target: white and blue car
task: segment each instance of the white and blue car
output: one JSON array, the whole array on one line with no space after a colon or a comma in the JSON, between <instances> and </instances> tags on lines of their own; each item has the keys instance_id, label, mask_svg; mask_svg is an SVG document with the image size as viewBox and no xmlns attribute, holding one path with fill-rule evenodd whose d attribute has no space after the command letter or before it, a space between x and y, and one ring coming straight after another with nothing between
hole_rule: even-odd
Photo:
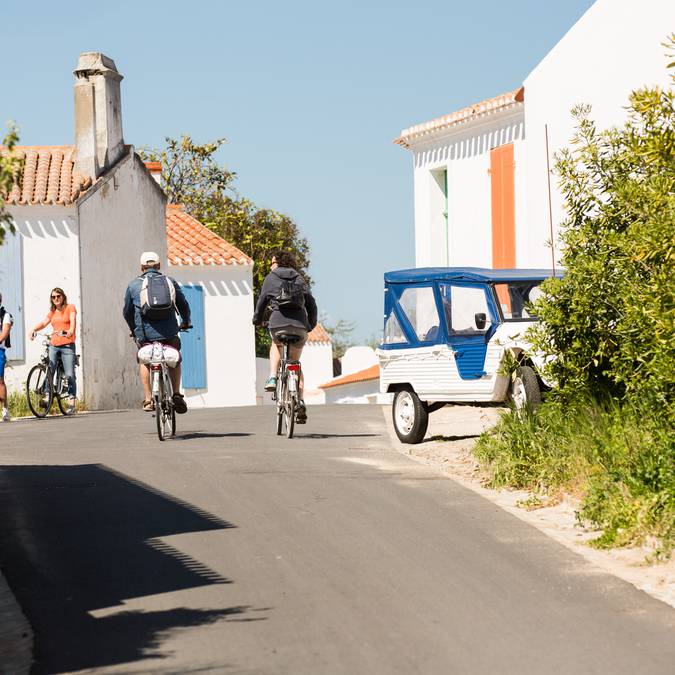
<instances>
[{"instance_id":1,"label":"white and blue car","mask_svg":"<svg viewBox=\"0 0 675 675\"><path fill-rule=\"evenodd\" d=\"M385 273L384 326L383 342L377 351L380 363L380 391L394 393L392 412L395 431L403 443L420 443L426 433L429 414L448 403L478 404L500 403L511 399L516 407L540 404L542 387L546 385L538 373L543 363L541 357L531 352L525 333L537 318L530 314L530 304L541 294L540 283L552 275L549 269L488 269L468 268L419 268Z\"/></svg>"}]
</instances>

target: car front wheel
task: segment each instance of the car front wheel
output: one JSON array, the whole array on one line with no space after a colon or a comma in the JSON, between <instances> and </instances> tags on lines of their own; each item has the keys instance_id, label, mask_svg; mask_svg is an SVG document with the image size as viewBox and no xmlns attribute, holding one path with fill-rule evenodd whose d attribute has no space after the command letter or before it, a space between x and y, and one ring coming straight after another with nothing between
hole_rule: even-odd
<instances>
[{"instance_id":1,"label":"car front wheel","mask_svg":"<svg viewBox=\"0 0 675 675\"><path fill-rule=\"evenodd\" d=\"M541 404L541 393L537 377L533 369L529 366L519 366L513 374L510 391L510 395L516 409L520 410L526 408L535 408Z\"/></svg>"},{"instance_id":2,"label":"car front wheel","mask_svg":"<svg viewBox=\"0 0 675 675\"><path fill-rule=\"evenodd\" d=\"M416 444L422 441L426 433L428 425L428 412L425 406L419 398L413 391L407 390L402 390L395 393L392 409L393 424L397 435L401 442L411 444Z\"/></svg>"}]
</instances>

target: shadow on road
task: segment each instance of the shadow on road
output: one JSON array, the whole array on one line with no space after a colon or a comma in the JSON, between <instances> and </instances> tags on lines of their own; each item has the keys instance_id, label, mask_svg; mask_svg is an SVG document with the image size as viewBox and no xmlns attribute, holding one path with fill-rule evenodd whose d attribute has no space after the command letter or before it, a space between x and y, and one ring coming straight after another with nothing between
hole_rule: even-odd
<instances>
[{"instance_id":1,"label":"shadow on road","mask_svg":"<svg viewBox=\"0 0 675 675\"><path fill-rule=\"evenodd\" d=\"M189 440L205 438L215 438L238 437L242 437L251 436L251 433L241 432L221 433L199 432L190 432L183 434L177 434L171 441Z\"/></svg>"},{"instance_id":2,"label":"shadow on road","mask_svg":"<svg viewBox=\"0 0 675 675\"><path fill-rule=\"evenodd\" d=\"M367 433L361 434L331 434L311 433L305 434L296 432L294 435L296 438L319 439L344 438L377 437L382 435L380 434Z\"/></svg>"},{"instance_id":3,"label":"shadow on road","mask_svg":"<svg viewBox=\"0 0 675 675\"><path fill-rule=\"evenodd\" d=\"M465 435L435 435L424 439L424 443L436 441L455 441L472 439L477 438L481 435L479 434L469 434Z\"/></svg>"},{"instance_id":4,"label":"shadow on road","mask_svg":"<svg viewBox=\"0 0 675 675\"><path fill-rule=\"evenodd\" d=\"M122 611L95 618L96 610L118 607L127 599L209 585L231 583L213 570L162 541L161 536L233 528L232 524L198 508L99 464L66 466L0 466L0 564L35 632L36 660L33 673L50 673L94 668L162 656L155 652L164 634L172 629L208 624L246 611L246 607L199 609L177 608L155 612Z\"/></svg>"}]
</instances>

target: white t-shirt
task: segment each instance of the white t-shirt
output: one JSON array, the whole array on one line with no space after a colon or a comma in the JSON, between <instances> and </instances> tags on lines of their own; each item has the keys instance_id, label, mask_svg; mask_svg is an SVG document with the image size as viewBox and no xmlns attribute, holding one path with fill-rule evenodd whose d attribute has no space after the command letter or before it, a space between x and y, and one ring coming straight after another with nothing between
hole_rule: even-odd
<instances>
[{"instance_id":1,"label":"white t-shirt","mask_svg":"<svg viewBox=\"0 0 675 675\"><path fill-rule=\"evenodd\" d=\"M4 330L5 326L9 325L13 325L13 319L11 314L6 310L3 318L2 325L0 328L0 334ZM4 341L0 343L0 349L5 349Z\"/></svg>"}]
</instances>

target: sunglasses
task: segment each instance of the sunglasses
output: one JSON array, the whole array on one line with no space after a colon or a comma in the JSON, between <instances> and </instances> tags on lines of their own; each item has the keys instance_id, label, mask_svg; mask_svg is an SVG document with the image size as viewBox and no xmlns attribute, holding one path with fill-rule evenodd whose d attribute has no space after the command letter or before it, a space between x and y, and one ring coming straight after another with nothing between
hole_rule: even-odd
<instances>
[{"instance_id":1,"label":"sunglasses","mask_svg":"<svg viewBox=\"0 0 675 675\"><path fill-rule=\"evenodd\" d=\"M57 299L63 297L61 294L57 294L55 295L51 295L51 299Z\"/></svg>"}]
</instances>

